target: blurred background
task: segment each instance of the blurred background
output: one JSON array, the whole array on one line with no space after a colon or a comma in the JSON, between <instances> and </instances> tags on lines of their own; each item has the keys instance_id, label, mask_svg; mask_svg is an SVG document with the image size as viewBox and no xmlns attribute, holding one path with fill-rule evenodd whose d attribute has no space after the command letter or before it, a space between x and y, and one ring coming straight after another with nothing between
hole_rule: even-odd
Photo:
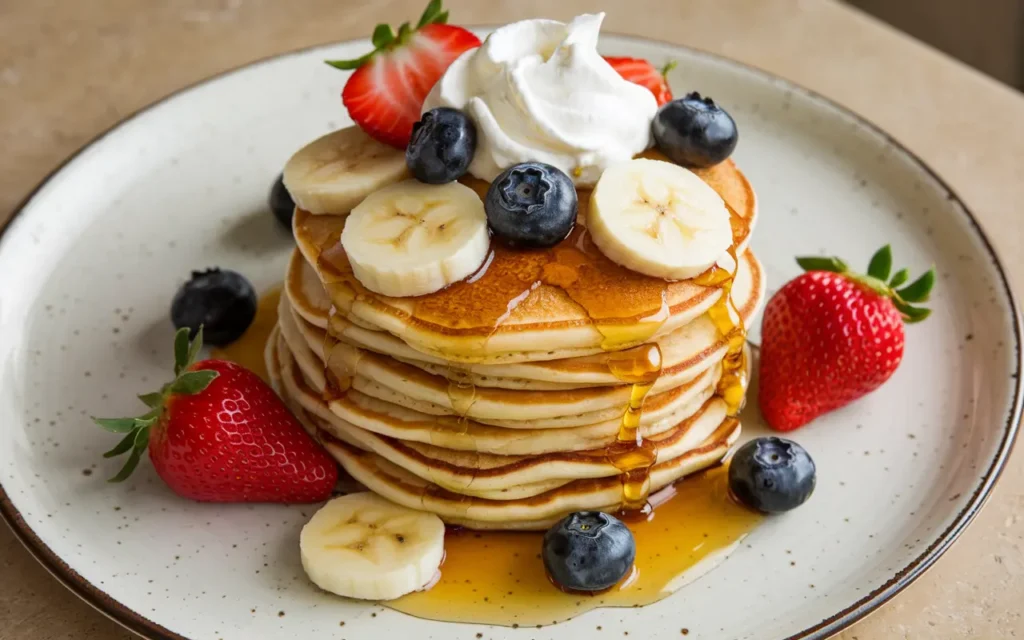
<instances>
[{"instance_id":1,"label":"blurred background","mask_svg":"<svg viewBox=\"0 0 1024 640\"><path fill-rule=\"evenodd\" d=\"M1017 89L1024 89L1024 0L846 0L851 4Z\"/></svg>"}]
</instances>

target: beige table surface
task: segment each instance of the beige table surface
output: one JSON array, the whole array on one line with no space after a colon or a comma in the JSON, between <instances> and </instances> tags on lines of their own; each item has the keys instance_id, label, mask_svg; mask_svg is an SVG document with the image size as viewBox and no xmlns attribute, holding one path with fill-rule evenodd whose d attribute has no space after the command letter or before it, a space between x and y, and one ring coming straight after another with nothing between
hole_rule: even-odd
<instances>
[{"instance_id":1,"label":"beige table surface","mask_svg":"<svg viewBox=\"0 0 1024 640\"><path fill-rule=\"evenodd\" d=\"M579 12L605 9L607 29L691 45L759 66L829 96L874 121L925 159L958 191L988 229L1016 284L1024 282L1024 234L1020 223L1024 198L1024 97L905 36L832 0L560 0L447 0L454 20L470 24L497 23L534 15L565 19ZM355 0L0 0L0 222L51 169L88 140L134 111L194 81L259 58L315 44L366 36L379 18L401 16L416 18L426 0L361 1ZM886 638L1024 638L1020 609L1024 592L1024 455L1014 456L989 505L959 542L925 576L877 613L838 637L844 640ZM0 640L103 640L133 637L64 590L24 551L5 526L0 526Z\"/></svg>"}]
</instances>

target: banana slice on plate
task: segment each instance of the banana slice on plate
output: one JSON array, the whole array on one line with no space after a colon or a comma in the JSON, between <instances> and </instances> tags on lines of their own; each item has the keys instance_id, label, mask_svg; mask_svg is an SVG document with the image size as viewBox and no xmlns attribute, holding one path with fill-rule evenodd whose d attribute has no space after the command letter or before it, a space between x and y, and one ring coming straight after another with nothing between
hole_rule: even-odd
<instances>
[{"instance_id":1,"label":"banana slice on plate","mask_svg":"<svg viewBox=\"0 0 1024 640\"><path fill-rule=\"evenodd\" d=\"M647 275L674 280L693 278L711 267L725 254L732 242L730 215L722 198L693 172L672 163L640 158L613 165L604 172L592 193L587 226L595 243L607 257L625 267Z\"/></svg>"},{"instance_id":2,"label":"banana slice on plate","mask_svg":"<svg viewBox=\"0 0 1024 640\"><path fill-rule=\"evenodd\" d=\"M373 493L365 492L343 496L330 501L314 515L301 531L300 544L302 564L311 581L326 591L350 598L373 600L390 600L425 587L432 579L438 570L444 554L445 525L436 515L399 506Z\"/></svg>"},{"instance_id":3,"label":"banana slice on plate","mask_svg":"<svg viewBox=\"0 0 1024 640\"><path fill-rule=\"evenodd\" d=\"M404 153L369 137L362 129L352 126L326 135L310 143L294 154L286 164L283 173L284 184L298 207L315 214L346 214L368 195L380 188L408 177Z\"/></svg>"},{"instance_id":4,"label":"banana slice on plate","mask_svg":"<svg viewBox=\"0 0 1024 640\"><path fill-rule=\"evenodd\" d=\"M474 190L457 182L431 186L411 179L377 190L354 208L346 221L341 240L355 276L367 289L387 296L398 297L422 295L439 290L474 273L483 263L489 252L490 242L483 202Z\"/></svg>"}]
</instances>

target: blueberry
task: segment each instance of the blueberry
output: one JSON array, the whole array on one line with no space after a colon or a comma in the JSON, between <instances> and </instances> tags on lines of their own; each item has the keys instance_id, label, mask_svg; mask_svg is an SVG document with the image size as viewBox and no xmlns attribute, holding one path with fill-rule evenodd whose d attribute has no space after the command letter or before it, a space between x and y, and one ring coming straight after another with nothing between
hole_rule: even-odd
<instances>
[{"instance_id":1,"label":"blueberry","mask_svg":"<svg viewBox=\"0 0 1024 640\"><path fill-rule=\"evenodd\" d=\"M630 570L634 562L636 551L633 535L623 522L603 512L576 512L564 518L545 533L542 554L544 564L550 577L563 588L575 591L593 592L610 588L620 581Z\"/></svg>"},{"instance_id":2,"label":"blueberry","mask_svg":"<svg viewBox=\"0 0 1024 640\"><path fill-rule=\"evenodd\" d=\"M494 180L487 193L485 207L488 223L495 236L509 246L524 248L540 248L553 246L563 240L574 227L578 208L577 194L571 179L565 173L554 167L540 162L527 162L510 167Z\"/></svg>"},{"instance_id":3,"label":"blueberry","mask_svg":"<svg viewBox=\"0 0 1024 640\"><path fill-rule=\"evenodd\" d=\"M475 153L476 145L476 128L472 121L461 111L445 107L441 107L425 112L413 127L411 139L406 151L406 162L414 177L421 182L432 184L444 184L458 179L466 173Z\"/></svg>"},{"instance_id":4,"label":"blueberry","mask_svg":"<svg viewBox=\"0 0 1024 640\"><path fill-rule=\"evenodd\" d=\"M735 497L751 508L768 513L781 513L798 507L808 499L814 490L816 481L816 468L812 459L803 447L792 441L776 437L761 437L747 443L738 450L730 463L728 476L730 489Z\"/></svg>"},{"instance_id":5,"label":"blueberry","mask_svg":"<svg viewBox=\"0 0 1024 640\"><path fill-rule=\"evenodd\" d=\"M214 268L201 272L193 272L190 280L177 291L171 306L171 318L176 330L186 326L194 337L200 326L204 326L204 342L216 346L224 346L240 338L252 322L257 310L257 294L248 280L236 272Z\"/></svg>"},{"instance_id":6,"label":"blueberry","mask_svg":"<svg viewBox=\"0 0 1024 640\"><path fill-rule=\"evenodd\" d=\"M668 102L659 109L652 123L652 131L657 147L674 162L681 165L695 167L710 167L723 161L731 155L737 145L738 135L736 124L732 117L710 98L702 98L699 93L693 92L680 99Z\"/></svg>"},{"instance_id":7,"label":"blueberry","mask_svg":"<svg viewBox=\"0 0 1024 640\"><path fill-rule=\"evenodd\" d=\"M291 231L295 204L283 181L283 175L280 175L273 185L269 195L269 205L274 215L280 223Z\"/></svg>"}]
</instances>

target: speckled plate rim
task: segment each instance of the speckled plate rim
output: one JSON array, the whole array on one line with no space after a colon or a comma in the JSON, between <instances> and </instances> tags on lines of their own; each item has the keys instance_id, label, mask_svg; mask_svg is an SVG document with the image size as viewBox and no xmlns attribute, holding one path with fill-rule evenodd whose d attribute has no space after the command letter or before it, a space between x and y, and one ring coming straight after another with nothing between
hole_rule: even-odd
<instances>
[{"instance_id":1,"label":"speckled plate rim","mask_svg":"<svg viewBox=\"0 0 1024 640\"><path fill-rule=\"evenodd\" d=\"M1017 437L1024 408L1024 354L1022 350L1023 323L1019 305L1002 262L977 218L945 180L916 154L871 121L821 94L758 67L684 45L608 31L607 35L623 43L651 43L684 51L691 55L734 66L769 80L826 106L861 124L910 159L944 191L947 199L956 204L979 238L998 276L1012 312L1016 368L1012 376L1016 381L1013 400L996 454L970 499L948 527L919 555L879 587L826 619L783 640L821 640L846 629L887 602L917 579L941 557L968 527L986 503L1007 462ZM194 640L173 632L122 604L81 576L38 537L22 516L0 483L0 516L35 559L64 586L99 612L131 631L149 640ZM16 206L11 217L0 231L0 246L15 221L44 187L82 154L122 127L169 101L235 73L255 68L278 59L302 55L319 48L359 43L365 40L322 43L262 58L218 73L183 87L134 112L97 135L58 165ZM475 31L490 31L497 25L473 25Z\"/></svg>"}]
</instances>

